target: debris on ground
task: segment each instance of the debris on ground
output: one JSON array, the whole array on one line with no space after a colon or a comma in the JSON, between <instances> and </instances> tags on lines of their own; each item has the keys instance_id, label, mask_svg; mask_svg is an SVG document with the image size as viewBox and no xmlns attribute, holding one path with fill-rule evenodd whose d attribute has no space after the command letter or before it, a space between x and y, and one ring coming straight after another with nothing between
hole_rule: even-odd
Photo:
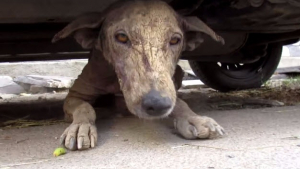
<instances>
[{"instance_id":1,"label":"debris on ground","mask_svg":"<svg viewBox=\"0 0 300 169\"><path fill-rule=\"evenodd\" d=\"M29 120L25 118L20 118L22 119L11 120L0 123L0 128L3 129L24 128L34 126L44 126L57 124L64 123L64 121L62 120L51 119L45 120Z\"/></svg>"},{"instance_id":2,"label":"debris on ground","mask_svg":"<svg viewBox=\"0 0 300 169\"><path fill-rule=\"evenodd\" d=\"M17 94L25 92L24 88L23 88L13 81L13 79L9 76L0 76L0 93L7 94Z\"/></svg>"},{"instance_id":3,"label":"debris on ground","mask_svg":"<svg viewBox=\"0 0 300 169\"><path fill-rule=\"evenodd\" d=\"M300 140L300 137L298 136L290 136L292 137L287 137L281 139L288 140Z\"/></svg>"},{"instance_id":4,"label":"debris on ground","mask_svg":"<svg viewBox=\"0 0 300 169\"><path fill-rule=\"evenodd\" d=\"M29 104L45 102L50 102L63 101L65 98L67 94L66 92L62 93L52 93L36 94L22 93L19 95L4 94L0 94L0 97L3 99L0 99L0 107L1 105L16 104Z\"/></svg>"},{"instance_id":5,"label":"debris on ground","mask_svg":"<svg viewBox=\"0 0 300 169\"><path fill-rule=\"evenodd\" d=\"M270 107L285 106L289 106L296 105L300 104L300 89L291 89L287 87L276 88L262 87L263 88L245 90L235 91L224 93L208 88L181 89L178 93L178 97L184 100L192 107L202 107L200 108L207 111L214 110L230 110L234 109L255 108Z\"/></svg>"},{"instance_id":6,"label":"debris on ground","mask_svg":"<svg viewBox=\"0 0 300 169\"><path fill-rule=\"evenodd\" d=\"M272 106L282 106L281 104L283 103L288 106L300 104L300 89L295 89L293 90L289 88L277 88L261 87L263 88L249 90L235 91L227 93L223 93L215 92L211 93L211 96L222 98L234 97L237 98L242 99L247 102L250 102L256 99L258 101L262 99L266 101L261 101L261 103ZM257 105L260 102L256 102Z\"/></svg>"},{"instance_id":7,"label":"debris on ground","mask_svg":"<svg viewBox=\"0 0 300 169\"><path fill-rule=\"evenodd\" d=\"M31 75L27 75L25 76L18 76L13 79L12 77L8 76L0 76L0 95L7 94L14 94L18 95L31 94L52 93L63 92L67 92L69 88L74 84L75 78L71 77L57 76L49 76Z\"/></svg>"},{"instance_id":8,"label":"debris on ground","mask_svg":"<svg viewBox=\"0 0 300 169\"><path fill-rule=\"evenodd\" d=\"M71 77L57 76L48 76L32 75L29 75L25 76L18 76L15 78L14 79L15 82L27 84L41 86L51 88L70 88L72 85L75 79L76 78Z\"/></svg>"},{"instance_id":9,"label":"debris on ground","mask_svg":"<svg viewBox=\"0 0 300 169\"><path fill-rule=\"evenodd\" d=\"M18 140L14 143L18 144L24 142L28 140L29 140L29 138L25 138L27 139Z\"/></svg>"},{"instance_id":10,"label":"debris on ground","mask_svg":"<svg viewBox=\"0 0 300 169\"><path fill-rule=\"evenodd\" d=\"M300 66L296 66L292 67L289 67L277 68L276 73L281 74L291 74L300 73Z\"/></svg>"},{"instance_id":11,"label":"debris on ground","mask_svg":"<svg viewBox=\"0 0 300 169\"><path fill-rule=\"evenodd\" d=\"M58 147L60 148L56 148L53 153L53 156L56 157L66 154L66 149L62 147Z\"/></svg>"}]
</instances>

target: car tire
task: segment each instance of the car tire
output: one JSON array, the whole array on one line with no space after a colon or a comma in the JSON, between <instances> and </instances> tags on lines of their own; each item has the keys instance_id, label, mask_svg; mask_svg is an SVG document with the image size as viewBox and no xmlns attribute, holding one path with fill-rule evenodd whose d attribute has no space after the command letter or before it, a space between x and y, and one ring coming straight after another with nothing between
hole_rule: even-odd
<instances>
[{"instance_id":1,"label":"car tire","mask_svg":"<svg viewBox=\"0 0 300 169\"><path fill-rule=\"evenodd\" d=\"M239 90L255 88L259 88L272 76L276 69L279 63L281 58L282 48L282 44L268 44L265 49L265 54L256 61L252 63L245 64L239 63L238 64L214 62L209 62L189 61L191 67L194 72L200 79L203 83L212 88L218 90L222 92L226 92L235 90ZM242 50L238 52L242 52Z\"/></svg>"}]
</instances>

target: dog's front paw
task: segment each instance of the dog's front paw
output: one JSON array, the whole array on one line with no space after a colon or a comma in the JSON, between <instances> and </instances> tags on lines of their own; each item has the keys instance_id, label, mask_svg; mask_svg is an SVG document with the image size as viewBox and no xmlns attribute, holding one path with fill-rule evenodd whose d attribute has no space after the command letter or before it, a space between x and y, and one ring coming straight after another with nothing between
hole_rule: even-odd
<instances>
[{"instance_id":1,"label":"dog's front paw","mask_svg":"<svg viewBox=\"0 0 300 169\"><path fill-rule=\"evenodd\" d=\"M188 139L192 139L203 138L201 139L208 138L215 138L221 136L225 134L224 130L216 121L211 118L203 116L199 116L195 115L195 116L182 117L174 119L174 125L177 130L184 138Z\"/></svg>"},{"instance_id":2,"label":"dog's front paw","mask_svg":"<svg viewBox=\"0 0 300 169\"><path fill-rule=\"evenodd\" d=\"M70 150L81 150L95 147L97 143L97 130L95 125L90 123L72 123L64 132L61 136L60 139L60 143Z\"/></svg>"}]
</instances>

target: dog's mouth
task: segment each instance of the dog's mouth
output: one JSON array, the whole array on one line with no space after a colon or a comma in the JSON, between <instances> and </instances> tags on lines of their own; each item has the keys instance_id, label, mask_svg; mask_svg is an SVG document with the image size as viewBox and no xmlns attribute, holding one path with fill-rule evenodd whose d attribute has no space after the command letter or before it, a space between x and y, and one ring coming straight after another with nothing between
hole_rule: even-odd
<instances>
[{"instance_id":1,"label":"dog's mouth","mask_svg":"<svg viewBox=\"0 0 300 169\"><path fill-rule=\"evenodd\" d=\"M142 105L139 105L135 107L132 113L138 117L142 119L153 120L157 119L161 119L165 118L169 116L173 110L174 106L171 106L171 107L167 109L162 112L163 111L158 112L158 113L153 110L150 110L146 111L143 107L142 109Z\"/></svg>"}]
</instances>

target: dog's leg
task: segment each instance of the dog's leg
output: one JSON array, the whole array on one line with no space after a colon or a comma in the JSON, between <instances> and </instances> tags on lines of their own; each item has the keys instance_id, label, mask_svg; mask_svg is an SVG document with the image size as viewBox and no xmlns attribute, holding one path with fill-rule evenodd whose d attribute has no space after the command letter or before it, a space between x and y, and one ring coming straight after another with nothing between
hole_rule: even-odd
<instances>
[{"instance_id":1,"label":"dog's leg","mask_svg":"<svg viewBox=\"0 0 300 169\"><path fill-rule=\"evenodd\" d=\"M87 64L83 70L82 73L75 82L70 90L68 95L65 100L64 105L65 119L68 121L72 121L71 125L65 130L61 137L61 143L67 148L71 150L78 150L85 149L96 146L97 142L97 130L95 125L96 115L94 108L93 109L92 105L98 96L110 93L115 93L119 92L119 85L114 71L110 65L104 59L100 52L94 50L92 57Z\"/></svg>"},{"instance_id":2,"label":"dog's leg","mask_svg":"<svg viewBox=\"0 0 300 169\"><path fill-rule=\"evenodd\" d=\"M60 142L67 148L71 150L84 149L90 148L90 147L94 148L97 143L97 130L95 125L96 115L94 110L92 106L87 102L79 98L74 97L70 96L67 96L64 103L64 109L65 115L67 119L72 119L72 124L66 129L65 130L61 137L61 138Z\"/></svg>"},{"instance_id":3,"label":"dog's leg","mask_svg":"<svg viewBox=\"0 0 300 169\"><path fill-rule=\"evenodd\" d=\"M177 101L173 111L170 116L170 117L174 118L174 125L177 130L183 137L187 139L208 138L213 138L224 134L224 130L216 121L211 118L203 116L200 116L193 112L186 103L182 100L178 98L177 97ZM184 74L182 68L178 65L177 65L175 73L173 77L174 83L175 86L177 90L180 88Z\"/></svg>"},{"instance_id":4,"label":"dog's leg","mask_svg":"<svg viewBox=\"0 0 300 169\"><path fill-rule=\"evenodd\" d=\"M175 71L174 75L173 76L173 82L176 90L180 89L182 85L182 81L184 76L184 72L182 68L180 67L182 66L177 65Z\"/></svg>"}]
</instances>

